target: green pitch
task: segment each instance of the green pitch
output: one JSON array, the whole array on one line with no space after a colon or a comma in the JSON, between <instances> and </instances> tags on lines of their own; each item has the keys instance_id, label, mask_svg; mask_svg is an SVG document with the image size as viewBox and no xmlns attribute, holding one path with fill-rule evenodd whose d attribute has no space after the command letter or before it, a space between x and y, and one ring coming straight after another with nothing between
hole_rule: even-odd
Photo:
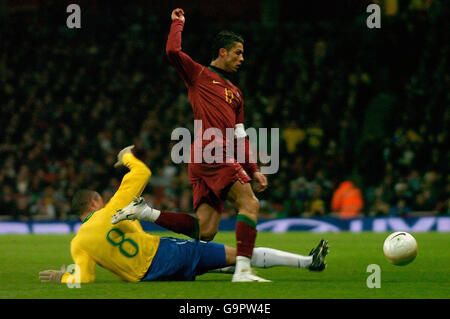
<instances>
[{"instance_id":1,"label":"green pitch","mask_svg":"<svg viewBox=\"0 0 450 319\"><path fill-rule=\"evenodd\" d=\"M307 270L284 267L257 269L257 274L274 282L270 283L231 283L231 274L208 274L198 277L195 282L163 282L129 283L123 282L107 271L97 266L96 271L96 284L82 284L80 289L69 289L65 284L49 283L39 283L38 272L47 269L59 269L62 264L72 264L69 247L72 235L4 235L0 236L0 299L19 298L78 298L189 299L311 299L345 299L349 298L364 299L377 298L386 299L395 298L406 299L417 298L426 299L431 298L448 299L450 295L450 234L442 233L415 233L419 248L418 256L412 264L402 267L391 265L385 259L382 252L382 245L387 234L363 233L358 234L344 233L314 234L306 232L291 232L283 234L260 232L257 239L257 246L271 247L306 255L323 238L328 238L331 252L327 257L328 268L320 273L311 272ZM366 271L369 264L378 264L381 269L381 288L368 288L366 282L371 273ZM217 235L215 240L230 245L234 245L234 232L222 232ZM160 233L164 237L172 233Z\"/></svg>"}]
</instances>

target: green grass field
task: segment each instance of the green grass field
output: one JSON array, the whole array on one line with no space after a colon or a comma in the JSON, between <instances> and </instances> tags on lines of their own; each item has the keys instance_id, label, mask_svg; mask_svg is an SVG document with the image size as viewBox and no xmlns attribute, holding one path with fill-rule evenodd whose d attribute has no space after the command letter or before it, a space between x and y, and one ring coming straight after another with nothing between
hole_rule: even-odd
<instances>
[{"instance_id":1,"label":"green grass field","mask_svg":"<svg viewBox=\"0 0 450 319\"><path fill-rule=\"evenodd\" d=\"M348 299L392 299L426 299L431 298L448 299L450 295L450 234L442 233L415 233L419 248L418 256L413 263L403 267L391 265L385 259L382 252L382 245L387 234L371 233L340 233L316 234L305 232L291 232L283 234L260 232L257 239L257 246L271 247L306 255L322 237L328 239L331 251L327 258L328 268L319 273L285 267L277 267L266 269L257 269L257 274L274 282L270 283L231 283L231 274L208 274L199 276L195 282L161 282L129 283L123 282L107 271L97 266L96 271L96 282L91 284L82 284L80 289L69 289L65 284L49 283L39 283L38 272L47 269L59 269L60 265L72 263L69 250L70 241L73 235L0 235L0 299L22 298L27 299L66 298L71 299L84 298L181 299ZM381 288L368 289L366 282L368 275L367 266L371 264L378 264L381 268ZM215 241L234 246L234 232L222 232L217 235ZM162 237L173 233L161 233Z\"/></svg>"}]
</instances>

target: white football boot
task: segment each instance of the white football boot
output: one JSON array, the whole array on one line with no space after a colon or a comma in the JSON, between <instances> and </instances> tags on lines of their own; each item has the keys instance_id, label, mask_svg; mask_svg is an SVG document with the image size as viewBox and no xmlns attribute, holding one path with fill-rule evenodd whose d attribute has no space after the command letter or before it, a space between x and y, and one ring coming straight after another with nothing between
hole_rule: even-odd
<instances>
[{"instance_id":1,"label":"white football boot","mask_svg":"<svg viewBox=\"0 0 450 319\"><path fill-rule=\"evenodd\" d=\"M241 256L237 256L236 259L236 263L235 270L234 274L232 278L232 282L272 282L269 280L267 280L260 277L256 276L251 267L250 260L250 258L245 257Z\"/></svg>"},{"instance_id":2,"label":"white football boot","mask_svg":"<svg viewBox=\"0 0 450 319\"><path fill-rule=\"evenodd\" d=\"M143 220L142 212L148 207L149 207L143 198L141 196L140 198L134 197L134 198L131 203L122 209L117 210L115 214L111 216L111 222L112 224L116 224L124 220Z\"/></svg>"},{"instance_id":3,"label":"white football boot","mask_svg":"<svg viewBox=\"0 0 450 319\"><path fill-rule=\"evenodd\" d=\"M256 276L254 273L251 268L245 268L240 271L236 273L236 271L234 274L232 278L232 282L270 282L272 281Z\"/></svg>"}]
</instances>

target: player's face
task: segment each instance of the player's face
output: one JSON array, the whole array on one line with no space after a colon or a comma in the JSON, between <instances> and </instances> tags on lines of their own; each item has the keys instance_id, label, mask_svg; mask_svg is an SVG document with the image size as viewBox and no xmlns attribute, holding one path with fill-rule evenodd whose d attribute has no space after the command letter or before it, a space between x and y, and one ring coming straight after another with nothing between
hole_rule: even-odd
<instances>
[{"instance_id":1,"label":"player's face","mask_svg":"<svg viewBox=\"0 0 450 319\"><path fill-rule=\"evenodd\" d=\"M229 72L237 72L238 69L244 60L243 55L244 51L243 44L239 42L234 42L234 46L228 50L225 50L225 57L224 55L226 71Z\"/></svg>"}]
</instances>

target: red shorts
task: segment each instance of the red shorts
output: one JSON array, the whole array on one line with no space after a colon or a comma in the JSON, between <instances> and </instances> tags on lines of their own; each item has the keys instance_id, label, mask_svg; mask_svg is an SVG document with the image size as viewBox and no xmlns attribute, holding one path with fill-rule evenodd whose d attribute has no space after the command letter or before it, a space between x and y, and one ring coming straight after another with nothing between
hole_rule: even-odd
<instances>
[{"instance_id":1,"label":"red shorts","mask_svg":"<svg viewBox=\"0 0 450 319\"><path fill-rule=\"evenodd\" d=\"M237 181L239 181L243 184L252 180L239 163L236 160L232 163L214 163L210 164L206 163L188 163L188 171L190 182L193 188L193 207L195 212L201 203L205 202L213 207L220 213L222 213L223 208L229 188Z\"/></svg>"}]
</instances>

